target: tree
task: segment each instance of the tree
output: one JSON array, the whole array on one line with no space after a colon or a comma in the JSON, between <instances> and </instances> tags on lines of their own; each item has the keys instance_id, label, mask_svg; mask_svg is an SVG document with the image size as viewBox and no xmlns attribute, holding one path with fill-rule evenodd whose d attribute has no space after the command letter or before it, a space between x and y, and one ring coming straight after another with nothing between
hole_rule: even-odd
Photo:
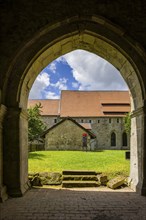
<instances>
[{"instance_id":1,"label":"tree","mask_svg":"<svg viewBox=\"0 0 146 220\"><path fill-rule=\"evenodd\" d=\"M38 105L37 103L34 107L30 107L27 111L28 111L28 137L29 141L34 141L32 140L38 139L38 138L42 132L44 132L46 130L46 126L43 121L42 122L40 115L41 117L41 109L42 107L40 102Z\"/></svg>"},{"instance_id":2,"label":"tree","mask_svg":"<svg viewBox=\"0 0 146 220\"><path fill-rule=\"evenodd\" d=\"M130 113L127 113L124 119L124 124L125 130L127 134L130 134L131 128L131 118Z\"/></svg>"}]
</instances>

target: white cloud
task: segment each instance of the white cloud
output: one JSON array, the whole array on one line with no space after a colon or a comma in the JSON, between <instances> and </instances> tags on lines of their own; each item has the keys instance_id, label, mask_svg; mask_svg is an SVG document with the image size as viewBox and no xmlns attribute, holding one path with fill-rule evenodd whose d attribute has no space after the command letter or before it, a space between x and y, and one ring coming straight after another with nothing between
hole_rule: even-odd
<instances>
[{"instance_id":1,"label":"white cloud","mask_svg":"<svg viewBox=\"0 0 146 220\"><path fill-rule=\"evenodd\" d=\"M45 95L46 97L46 99L59 99L60 96L55 94L54 92L49 91L45 93L47 94Z\"/></svg>"},{"instance_id":2,"label":"white cloud","mask_svg":"<svg viewBox=\"0 0 146 220\"><path fill-rule=\"evenodd\" d=\"M79 83L75 82L72 82L72 87L76 89L79 87Z\"/></svg>"},{"instance_id":3,"label":"white cloud","mask_svg":"<svg viewBox=\"0 0 146 220\"><path fill-rule=\"evenodd\" d=\"M65 60L64 56L62 56L58 58L57 57L56 62L60 62L64 64L66 63L66 58Z\"/></svg>"},{"instance_id":4,"label":"white cloud","mask_svg":"<svg viewBox=\"0 0 146 220\"><path fill-rule=\"evenodd\" d=\"M52 71L50 72L56 73L57 67L57 63L60 63L65 64L66 62L66 61L63 56L62 56L58 58L49 64L47 68L50 70Z\"/></svg>"},{"instance_id":5,"label":"white cloud","mask_svg":"<svg viewBox=\"0 0 146 220\"><path fill-rule=\"evenodd\" d=\"M56 73L56 68L57 62L62 62L60 63L65 64L67 62L70 67L71 67L73 76L76 81L77 82L71 82L73 88L81 90L127 90L128 88L125 82L121 76L118 70L116 70L113 66L103 59L99 57L94 54L87 52L83 50L76 50L61 57L60 57L49 65L47 68L51 70L54 73ZM29 99L33 99L52 98L56 99L60 97L54 93L56 92L51 91L51 87L53 87L59 90L65 90L69 89L67 86L67 81L71 79L66 79L65 77L61 78L55 83L50 83L50 77L47 73L42 71L38 76L35 81L30 92ZM48 91L47 92L48 86L50 86Z\"/></svg>"},{"instance_id":6,"label":"white cloud","mask_svg":"<svg viewBox=\"0 0 146 220\"><path fill-rule=\"evenodd\" d=\"M77 50L63 56L72 69L73 76L75 79L80 85L79 90L124 90L128 89L126 84L120 74L119 71L106 61L92 53L87 52L82 50Z\"/></svg>"},{"instance_id":7,"label":"white cloud","mask_svg":"<svg viewBox=\"0 0 146 220\"><path fill-rule=\"evenodd\" d=\"M67 85L66 84L68 79L64 78L60 78L58 82L57 80L57 83L53 84L50 85L57 88L60 90L67 90Z\"/></svg>"},{"instance_id":8,"label":"white cloud","mask_svg":"<svg viewBox=\"0 0 146 220\"><path fill-rule=\"evenodd\" d=\"M30 91L29 98L30 99L41 99L43 94L42 93L43 90L50 85L50 80L49 75L45 72L41 72L36 79Z\"/></svg>"},{"instance_id":9,"label":"white cloud","mask_svg":"<svg viewBox=\"0 0 146 220\"><path fill-rule=\"evenodd\" d=\"M56 73L56 68L57 70L56 65L56 61L52 62L49 66L49 69L54 73Z\"/></svg>"}]
</instances>

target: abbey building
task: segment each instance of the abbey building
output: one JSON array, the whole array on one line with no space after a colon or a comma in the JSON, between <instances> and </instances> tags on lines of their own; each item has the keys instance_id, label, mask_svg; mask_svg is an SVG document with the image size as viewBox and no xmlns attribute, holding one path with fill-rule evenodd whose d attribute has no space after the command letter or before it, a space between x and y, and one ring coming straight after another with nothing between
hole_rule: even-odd
<instances>
[{"instance_id":1,"label":"abbey building","mask_svg":"<svg viewBox=\"0 0 146 220\"><path fill-rule=\"evenodd\" d=\"M126 133L124 126L124 118L126 113L130 112L130 96L128 91L71 91L65 90L61 92L61 98L56 100L52 99L44 100L29 100L28 107L33 106L37 103L41 103L42 107L42 111L41 113L43 121L45 122L49 133L53 128L53 136L54 132L60 132L64 130L67 122L62 123L58 123L68 118L68 117L72 119L71 124L74 120L77 127L77 124L81 126L88 131L92 132L95 137L93 146L90 142L90 147L93 147L95 149L128 149L130 139L129 134ZM59 133L56 133L55 139L53 143L51 141L50 148L46 146L46 149L54 149L56 144L56 137L59 144L60 137ZM74 139L74 144L69 144L72 150L77 136L75 131L79 130L76 128L73 135L75 140ZM67 127L67 131L63 131L67 134L68 129ZM66 137L64 133L63 140ZM71 143L71 141L69 142L69 136L67 142Z\"/></svg>"}]
</instances>

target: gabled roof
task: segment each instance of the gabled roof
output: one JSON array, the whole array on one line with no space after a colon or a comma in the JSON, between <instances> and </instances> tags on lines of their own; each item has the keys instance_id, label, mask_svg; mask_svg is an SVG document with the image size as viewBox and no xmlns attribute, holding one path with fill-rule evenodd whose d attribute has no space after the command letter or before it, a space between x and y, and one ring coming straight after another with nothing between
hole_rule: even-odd
<instances>
[{"instance_id":1,"label":"gabled roof","mask_svg":"<svg viewBox=\"0 0 146 220\"><path fill-rule=\"evenodd\" d=\"M94 117L115 116L123 116L124 113L130 111L130 99L129 92L127 91L70 91L64 90L66 91L62 91L61 96L60 113L60 117L68 117L66 116L75 117Z\"/></svg>"},{"instance_id":2,"label":"gabled roof","mask_svg":"<svg viewBox=\"0 0 146 220\"><path fill-rule=\"evenodd\" d=\"M43 106L41 114L43 116L60 116L61 118L68 117L112 117L122 117L126 114L124 113L130 112L131 109L130 104L130 96L128 91L73 91L65 90L61 92L61 99L53 100L55 99L41 100L29 100L28 103L28 107L33 106L37 103L41 103L42 107Z\"/></svg>"},{"instance_id":3,"label":"gabled roof","mask_svg":"<svg viewBox=\"0 0 146 220\"><path fill-rule=\"evenodd\" d=\"M91 130L92 128L91 127L91 123L79 123L80 125L86 129Z\"/></svg>"},{"instance_id":4,"label":"gabled roof","mask_svg":"<svg viewBox=\"0 0 146 220\"><path fill-rule=\"evenodd\" d=\"M44 137L45 137L45 136L48 132L56 127L65 121L68 120L72 121L72 122L82 129L87 133L89 134L91 138L96 138L96 135L84 127L78 123L73 119L69 117L67 117L63 119L59 122L55 124L44 132L41 136Z\"/></svg>"},{"instance_id":5,"label":"gabled roof","mask_svg":"<svg viewBox=\"0 0 146 220\"><path fill-rule=\"evenodd\" d=\"M44 116L58 116L59 114L59 108L60 100L58 99L49 99L43 100L35 99L37 100L33 99L35 100L29 100L28 103L28 108L35 106L35 104L41 103L42 106L41 111L41 115Z\"/></svg>"}]
</instances>

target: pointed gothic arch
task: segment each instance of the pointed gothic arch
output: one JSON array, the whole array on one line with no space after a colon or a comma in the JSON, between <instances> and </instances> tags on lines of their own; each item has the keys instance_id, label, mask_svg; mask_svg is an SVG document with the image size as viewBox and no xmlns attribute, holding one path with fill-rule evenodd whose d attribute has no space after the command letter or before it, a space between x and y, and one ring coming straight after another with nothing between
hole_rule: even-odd
<instances>
[{"instance_id":1,"label":"pointed gothic arch","mask_svg":"<svg viewBox=\"0 0 146 220\"><path fill-rule=\"evenodd\" d=\"M28 154L27 143L27 111L26 113L28 95L33 83L40 71L52 61L64 54L77 49L83 49L94 53L105 59L113 65L119 70L129 87L132 99L132 118L131 125L132 129L131 144L131 169L130 176L133 184L132 188L142 194L146 193L146 163L144 159L146 155L145 145L146 121L145 115L146 109L145 94L146 86L144 83L144 79L146 67L142 50L127 36L123 30L109 22L104 18L93 16L82 17L77 15L77 16L72 17L49 24L43 28L24 45L13 58L5 75L5 79L3 87L2 100L3 105L1 117L3 122L4 133L3 142L3 152L4 156L3 163L3 167L4 173L2 182L7 186L8 194L12 196L21 196L28 188L28 163L27 158ZM10 167L14 170L9 176ZM137 132L137 124L140 126Z\"/></svg>"},{"instance_id":2,"label":"pointed gothic arch","mask_svg":"<svg viewBox=\"0 0 146 220\"><path fill-rule=\"evenodd\" d=\"M113 131L111 134L111 147L117 146L116 145L116 133Z\"/></svg>"},{"instance_id":3,"label":"pointed gothic arch","mask_svg":"<svg viewBox=\"0 0 146 220\"><path fill-rule=\"evenodd\" d=\"M126 132L124 131L122 135L122 146L123 146L127 147L128 145L128 137Z\"/></svg>"}]
</instances>

